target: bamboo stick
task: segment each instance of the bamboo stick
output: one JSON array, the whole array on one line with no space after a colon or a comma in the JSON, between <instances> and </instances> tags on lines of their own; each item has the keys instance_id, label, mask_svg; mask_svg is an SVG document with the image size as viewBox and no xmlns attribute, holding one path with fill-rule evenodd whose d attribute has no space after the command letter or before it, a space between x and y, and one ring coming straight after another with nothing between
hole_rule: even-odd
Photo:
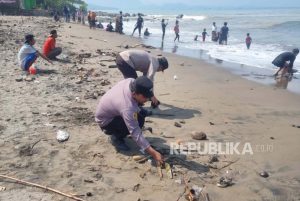
<instances>
[{"instance_id":1,"label":"bamboo stick","mask_svg":"<svg viewBox=\"0 0 300 201\"><path fill-rule=\"evenodd\" d=\"M32 186L43 189L59 194L72 199L79 201L86 201L82 199L65 193L59 191L48 187L33 183L17 179L18 178L9 177L11 176L1 175L0 173L0 178L3 178L13 180L17 182L18 183L27 185Z\"/></svg>"}]
</instances>

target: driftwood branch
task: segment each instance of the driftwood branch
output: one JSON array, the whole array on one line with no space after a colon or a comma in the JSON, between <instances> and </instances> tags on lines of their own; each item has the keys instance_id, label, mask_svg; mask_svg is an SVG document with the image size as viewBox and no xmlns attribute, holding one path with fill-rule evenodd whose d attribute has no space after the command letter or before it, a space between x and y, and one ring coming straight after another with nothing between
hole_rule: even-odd
<instances>
[{"instance_id":1,"label":"driftwood branch","mask_svg":"<svg viewBox=\"0 0 300 201\"><path fill-rule=\"evenodd\" d=\"M160 163L157 163L157 170L161 181L163 179L163 175L161 165Z\"/></svg>"},{"instance_id":2,"label":"driftwood branch","mask_svg":"<svg viewBox=\"0 0 300 201\"><path fill-rule=\"evenodd\" d=\"M221 170L237 162L238 160L239 162L239 158L233 161L231 161L226 165L225 165L218 169Z\"/></svg>"},{"instance_id":3,"label":"driftwood branch","mask_svg":"<svg viewBox=\"0 0 300 201\"><path fill-rule=\"evenodd\" d=\"M189 178L188 180L184 174L183 179L185 186L184 190L179 196L176 201L179 201L189 189L188 184Z\"/></svg>"},{"instance_id":4,"label":"driftwood branch","mask_svg":"<svg viewBox=\"0 0 300 201\"><path fill-rule=\"evenodd\" d=\"M84 201L83 199L67 194L51 188L37 184L21 180L9 176L3 175L0 174L0 178L3 178L12 180L18 182L16 183L32 186L43 189L59 194L72 199L75 200L80 201Z\"/></svg>"}]
</instances>

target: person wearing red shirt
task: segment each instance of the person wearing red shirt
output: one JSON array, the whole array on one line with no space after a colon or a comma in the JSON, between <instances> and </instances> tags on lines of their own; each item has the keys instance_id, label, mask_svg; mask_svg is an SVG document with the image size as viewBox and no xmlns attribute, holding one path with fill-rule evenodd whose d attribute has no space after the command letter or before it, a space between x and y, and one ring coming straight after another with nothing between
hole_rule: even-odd
<instances>
[{"instance_id":1,"label":"person wearing red shirt","mask_svg":"<svg viewBox=\"0 0 300 201\"><path fill-rule=\"evenodd\" d=\"M62 53L62 48L58 47L54 47L56 46L56 38L58 37L57 32L56 30L52 30L50 33L50 35L46 40L43 47L43 52L46 57L52 60L56 60L57 59L56 57Z\"/></svg>"}]
</instances>

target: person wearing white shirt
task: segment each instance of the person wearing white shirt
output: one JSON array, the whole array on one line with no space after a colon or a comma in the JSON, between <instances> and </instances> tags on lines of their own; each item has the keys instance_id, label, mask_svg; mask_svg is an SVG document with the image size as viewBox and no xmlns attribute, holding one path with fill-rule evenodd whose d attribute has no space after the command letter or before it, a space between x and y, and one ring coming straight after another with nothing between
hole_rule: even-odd
<instances>
[{"instance_id":1,"label":"person wearing white shirt","mask_svg":"<svg viewBox=\"0 0 300 201\"><path fill-rule=\"evenodd\" d=\"M212 29L212 41L217 42L218 40L218 36L219 38L218 33L217 27L215 22L213 22Z\"/></svg>"}]
</instances>

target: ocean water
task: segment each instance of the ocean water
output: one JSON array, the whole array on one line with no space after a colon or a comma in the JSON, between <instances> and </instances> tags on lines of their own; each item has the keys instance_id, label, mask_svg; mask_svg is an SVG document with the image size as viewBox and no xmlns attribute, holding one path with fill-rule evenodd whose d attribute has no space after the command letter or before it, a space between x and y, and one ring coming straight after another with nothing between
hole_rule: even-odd
<instances>
[{"instance_id":1,"label":"ocean water","mask_svg":"<svg viewBox=\"0 0 300 201\"><path fill-rule=\"evenodd\" d=\"M139 11L145 14L144 19L144 28L148 28L151 35L148 37L141 37L145 44L160 48L164 51L206 60L209 62L220 64L241 75L255 75L245 77L256 81L270 84L273 82L271 76L278 69L270 63L279 54L285 51L290 51L294 48L300 48L300 8L295 9L220 9L216 10L210 9L183 11L180 13L177 11L158 10L150 11ZM229 32L228 45L219 45L215 42L211 42L211 32L212 22L216 22L218 29L222 27L224 22L228 22ZM130 17L124 23L124 33L130 35L132 32L136 22L136 18ZM180 14L184 14L183 18L179 19L180 33L180 42L173 42L175 35L173 29L175 24L176 18ZM168 23L164 41L162 41L161 19L165 19ZM295 79L300 78L300 56L297 57L293 67L299 71L295 75ZM200 35L205 27L209 35L204 43L201 36L194 42L195 35ZM252 38L252 44L250 50L246 49L245 40L247 32ZM291 90L300 92L300 84ZM134 37L139 37L136 30ZM138 11L132 11L129 13L137 13Z\"/></svg>"}]
</instances>

